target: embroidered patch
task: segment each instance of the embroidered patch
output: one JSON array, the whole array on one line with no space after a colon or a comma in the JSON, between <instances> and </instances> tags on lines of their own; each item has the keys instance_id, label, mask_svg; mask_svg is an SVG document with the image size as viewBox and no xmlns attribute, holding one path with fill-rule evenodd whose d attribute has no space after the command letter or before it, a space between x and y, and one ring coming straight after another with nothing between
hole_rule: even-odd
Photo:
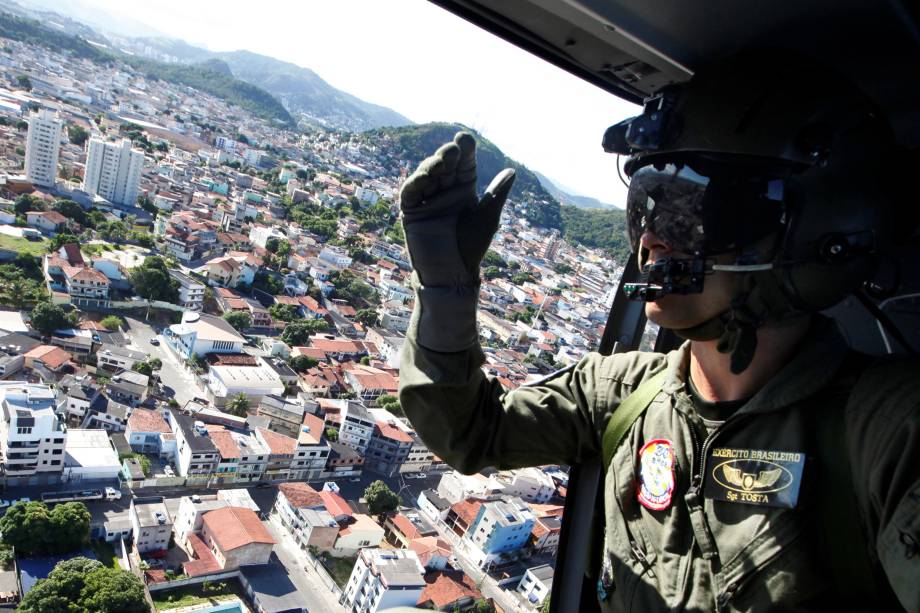
<instances>
[{"instance_id":1,"label":"embroidered patch","mask_svg":"<svg viewBox=\"0 0 920 613\"><path fill-rule=\"evenodd\" d=\"M642 505L651 510L664 510L670 506L675 486L673 444L667 439L656 439L649 442L640 450L639 457L638 500Z\"/></svg>"},{"instance_id":2,"label":"embroidered patch","mask_svg":"<svg viewBox=\"0 0 920 613\"><path fill-rule=\"evenodd\" d=\"M796 508L805 461L805 453L768 450L725 448L714 448L711 453L703 496L712 499L738 503L786 508Z\"/></svg>"}]
</instances>

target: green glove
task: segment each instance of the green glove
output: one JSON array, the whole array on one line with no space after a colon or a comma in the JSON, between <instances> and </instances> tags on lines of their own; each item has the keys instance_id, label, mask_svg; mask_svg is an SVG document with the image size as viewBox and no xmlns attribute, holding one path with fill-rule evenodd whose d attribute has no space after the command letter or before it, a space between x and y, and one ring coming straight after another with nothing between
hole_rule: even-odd
<instances>
[{"instance_id":1,"label":"green glove","mask_svg":"<svg viewBox=\"0 0 920 613\"><path fill-rule=\"evenodd\" d=\"M495 177L480 200L476 193L475 141L470 134L462 132L456 135L453 142L443 145L435 154L424 161L403 186L400 196L403 224L411 262L415 271L417 298L412 327L418 343L424 347L443 352L461 351L475 344L477 337L475 318L479 283L479 266L498 227L502 209L514 180L514 170L505 169Z\"/></svg>"}]
</instances>

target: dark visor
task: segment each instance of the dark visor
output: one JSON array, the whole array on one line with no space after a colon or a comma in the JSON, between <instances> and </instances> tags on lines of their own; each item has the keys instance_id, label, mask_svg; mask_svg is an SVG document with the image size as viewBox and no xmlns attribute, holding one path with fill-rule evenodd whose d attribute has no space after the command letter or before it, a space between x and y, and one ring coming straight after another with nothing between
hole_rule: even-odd
<instances>
[{"instance_id":1,"label":"dark visor","mask_svg":"<svg viewBox=\"0 0 920 613\"><path fill-rule=\"evenodd\" d=\"M668 163L641 167L632 174L627 197L627 231L633 252L638 251L640 237L648 229L672 250L689 255L713 255L738 249L770 234L778 228L783 216L783 180L756 176L731 168L704 171L700 168L695 169L686 164Z\"/></svg>"}]
</instances>

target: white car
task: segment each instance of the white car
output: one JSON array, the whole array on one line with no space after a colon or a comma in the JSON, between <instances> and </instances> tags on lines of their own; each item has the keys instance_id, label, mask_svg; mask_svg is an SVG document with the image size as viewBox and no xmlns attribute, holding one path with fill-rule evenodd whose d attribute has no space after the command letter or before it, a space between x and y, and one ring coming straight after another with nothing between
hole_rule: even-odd
<instances>
[{"instance_id":1,"label":"white car","mask_svg":"<svg viewBox=\"0 0 920 613\"><path fill-rule=\"evenodd\" d=\"M6 499L0 499L0 508L5 508L10 506L11 505L11 501Z\"/></svg>"},{"instance_id":2,"label":"white car","mask_svg":"<svg viewBox=\"0 0 920 613\"><path fill-rule=\"evenodd\" d=\"M23 497L14 502L28 503L31 502L31 498L27 497Z\"/></svg>"}]
</instances>

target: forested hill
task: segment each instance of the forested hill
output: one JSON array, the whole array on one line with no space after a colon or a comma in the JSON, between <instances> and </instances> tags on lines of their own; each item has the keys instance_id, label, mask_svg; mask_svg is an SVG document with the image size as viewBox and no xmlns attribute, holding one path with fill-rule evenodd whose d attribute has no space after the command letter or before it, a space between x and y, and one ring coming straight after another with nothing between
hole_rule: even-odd
<instances>
[{"instance_id":1,"label":"forested hill","mask_svg":"<svg viewBox=\"0 0 920 613\"><path fill-rule=\"evenodd\" d=\"M125 54L90 43L82 37L56 31L35 20L0 11L0 37L46 47L58 51L67 50L79 57L83 57L97 63L108 63L119 61L129 65L151 78L188 86L213 95L245 109L258 116L290 126L294 125L294 120L280 102L265 90L235 78L223 71L221 67L213 65L203 65L193 66L168 64Z\"/></svg>"},{"instance_id":2,"label":"forested hill","mask_svg":"<svg viewBox=\"0 0 920 613\"><path fill-rule=\"evenodd\" d=\"M484 191L493 177L504 168L509 167L516 169L517 177L511 195L511 199L533 203L524 214L528 221L542 227L559 229L569 242L604 249L621 263L629 256L630 250L625 234L625 212L619 209L609 210L588 210L562 205L544 187L536 173L504 155L498 147L474 131L461 125L444 123L430 123L421 125L372 130L363 134L381 147L383 156L390 164L392 172L398 172L397 163L408 162L413 169L443 144L452 140L458 130L468 130L477 138L477 171L479 192Z\"/></svg>"}]
</instances>

